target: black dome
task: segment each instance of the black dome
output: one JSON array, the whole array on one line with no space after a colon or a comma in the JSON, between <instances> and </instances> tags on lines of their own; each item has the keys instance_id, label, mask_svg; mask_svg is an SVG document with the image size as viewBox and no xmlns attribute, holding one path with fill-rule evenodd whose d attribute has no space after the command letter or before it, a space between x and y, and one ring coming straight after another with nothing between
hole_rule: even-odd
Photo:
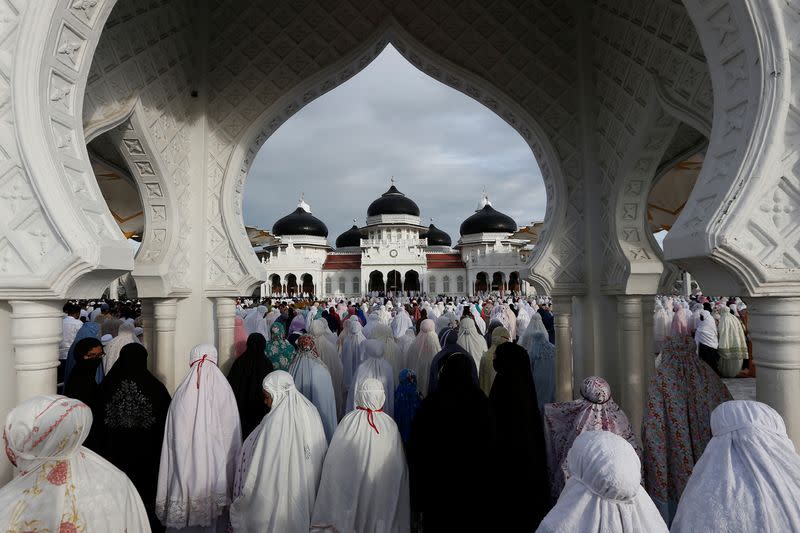
<instances>
[{"instance_id":1,"label":"black dome","mask_svg":"<svg viewBox=\"0 0 800 533\"><path fill-rule=\"evenodd\" d=\"M416 203L399 191L393 184L387 192L377 199L372 202L368 208L367 216L373 216L393 214L400 214L418 216L420 215L420 211Z\"/></svg>"},{"instance_id":2,"label":"black dome","mask_svg":"<svg viewBox=\"0 0 800 533\"><path fill-rule=\"evenodd\" d=\"M460 232L461 236L481 233L513 233L517 231L517 226L514 220L510 217L494 209L488 202L484 207L476 212L465 220L460 227Z\"/></svg>"},{"instance_id":3,"label":"black dome","mask_svg":"<svg viewBox=\"0 0 800 533\"><path fill-rule=\"evenodd\" d=\"M432 224L430 224L428 231L420 235L420 238L427 238L428 242L428 246L451 246L452 242L451 237L445 232L437 228Z\"/></svg>"},{"instance_id":4,"label":"black dome","mask_svg":"<svg viewBox=\"0 0 800 533\"><path fill-rule=\"evenodd\" d=\"M360 247L361 233L358 227L354 224L351 228L340 235L336 240L335 244L336 248L351 247Z\"/></svg>"},{"instance_id":5,"label":"black dome","mask_svg":"<svg viewBox=\"0 0 800 533\"><path fill-rule=\"evenodd\" d=\"M328 230L326 226L323 222L301 207L297 207L295 211L280 219L273 225L272 232L274 236L291 235L302 235L324 237L328 237Z\"/></svg>"}]
</instances>

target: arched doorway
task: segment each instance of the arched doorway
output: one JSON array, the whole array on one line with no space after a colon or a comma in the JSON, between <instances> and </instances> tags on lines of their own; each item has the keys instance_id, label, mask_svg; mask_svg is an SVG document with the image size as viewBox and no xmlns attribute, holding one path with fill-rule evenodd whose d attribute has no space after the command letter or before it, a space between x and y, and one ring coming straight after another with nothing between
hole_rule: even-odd
<instances>
[{"instance_id":1,"label":"arched doorway","mask_svg":"<svg viewBox=\"0 0 800 533\"><path fill-rule=\"evenodd\" d=\"M301 276L302 285L301 292L310 295L314 295L315 293L313 278L310 274L306 273Z\"/></svg>"},{"instance_id":2,"label":"arched doorway","mask_svg":"<svg viewBox=\"0 0 800 533\"><path fill-rule=\"evenodd\" d=\"M414 270L410 270L405 273L405 277L403 283L403 287L406 292L418 293L420 290L420 282L419 273Z\"/></svg>"},{"instance_id":3,"label":"arched doorway","mask_svg":"<svg viewBox=\"0 0 800 533\"><path fill-rule=\"evenodd\" d=\"M383 276L382 272L375 270L370 273L369 277L369 281L368 288L369 292L378 292L380 293L385 292L385 285Z\"/></svg>"},{"instance_id":4,"label":"arched doorway","mask_svg":"<svg viewBox=\"0 0 800 533\"><path fill-rule=\"evenodd\" d=\"M298 282L296 274L288 274L286 277L286 291L289 296L295 296L298 292Z\"/></svg>"},{"instance_id":5,"label":"arched doorway","mask_svg":"<svg viewBox=\"0 0 800 533\"><path fill-rule=\"evenodd\" d=\"M395 270L391 270L387 275L386 291L402 292L403 290L402 276L399 271Z\"/></svg>"},{"instance_id":6,"label":"arched doorway","mask_svg":"<svg viewBox=\"0 0 800 533\"><path fill-rule=\"evenodd\" d=\"M518 292L521 290L521 286L519 272L515 271L510 274L509 278L508 289L514 292Z\"/></svg>"},{"instance_id":7,"label":"arched doorway","mask_svg":"<svg viewBox=\"0 0 800 533\"><path fill-rule=\"evenodd\" d=\"M505 276L503 272L494 272L492 276L491 289L493 291L501 291L505 289Z\"/></svg>"},{"instance_id":8,"label":"arched doorway","mask_svg":"<svg viewBox=\"0 0 800 533\"><path fill-rule=\"evenodd\" d=\"M282 293L281 277L277 274L272 274L270 277L270 293L274 295L278 295Z\"/></svg>"},{"instance_id":9,"label":"arched doorway","mask_svg":"<svg viewBox=\"0 0 800 533\"><path fill-rule=\"evenodd\" d=\"M485 272L479 272L476 277L475 286L475 291L478 293L484 293L489 290L488 279L488 274Z\"/></svg>"}]
</instances>

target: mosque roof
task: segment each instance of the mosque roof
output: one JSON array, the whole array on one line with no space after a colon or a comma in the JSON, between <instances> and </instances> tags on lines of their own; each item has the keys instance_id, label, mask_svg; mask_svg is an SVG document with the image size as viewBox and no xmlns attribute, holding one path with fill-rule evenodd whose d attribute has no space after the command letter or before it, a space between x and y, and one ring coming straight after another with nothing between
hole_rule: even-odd
<instances>
[{"instance_id":1,"label":"mosque roof","mask_svg":"<svg viewBox=\"0 0 800 533\"><path fill-rule=\"evenodd\" d=\"M360 246L361 237L361 233L355 222L352 227L337 237L335 244L336 248L351 247L356 247Z\"/></svg>"},{"instance_id":2,"label":"mosque roof","mask_svg":"<svg viewBox=\"0 0 800 533\"><path fill-rule=\"evenodd\" d=\"M372 202L368 208L367 217L372 216L396 214L405 215L419 216L420 212L419 208L415 202L402 193L392 184L388 190L378 198Z\"/></svg>"},{"instance_id":3,"label":"mosque roof","mask_svg":"<svg viewBox=\"0 0 800 533\"><path fill-rule=\"evenodd\" d=\"M509 216L494 209L486 194L479 205L479 209L472 215L462 222L460 229L460 236L484 233L515 233L517 230L516 222Z\"/></svg>"},{"instance_id":4,"label":"mosque roof","mask_svg":"<svg viewBox=\"0 0 800 533\"><path fill-rule=\"evenodd\" d=\"M328 230L325 224L320 220L311 214L310 207L302 198L295 211L283 217L274 223L272 230L272 234L276 236L289 235L300 235L324 237L328 237Z\"/></svg>"},{"instance_id":5,"label":"mosque roof","mask_svg":"<svg viewBox=\"0 0 800 533\"><path fill-rule=\"evenodd\" d=\"M427 231L421 234L419 238L427 238L428 242L428 246L451 246L452 242L451 237L444 231L435 227L433 223L431 223Z\"/></svg>"},{"instance_id":6,"label":"mosque roof","mask_svg":"<svg viewBox=\"0 0 800 533\"><path fill-rule=\"evenodd\" d=\"M322 270L336 270L361 269L361 254L343 254L339 255L335 254L328 254L322 266Z\"/></svg>"},{"instance_id":7,"label":"mosque roof","mask_svg":"<svg viewBox=\"0 0 800 533\"><path fill-rule=\"evenodd\" d=\"M427 268L430 269L460 269L467 268L459 253L431 253L426 254Z\"/></svg>"}]
</instances>

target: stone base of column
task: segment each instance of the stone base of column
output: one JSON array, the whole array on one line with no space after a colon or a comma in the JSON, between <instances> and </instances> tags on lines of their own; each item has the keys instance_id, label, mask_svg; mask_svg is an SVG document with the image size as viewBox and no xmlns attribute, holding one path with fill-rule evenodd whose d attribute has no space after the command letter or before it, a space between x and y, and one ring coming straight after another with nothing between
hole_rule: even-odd
<instances>
[{"instance_id":1,"label":"stone base of column","mask_svg":"<svg viewBox=\"0 0 800 533\"><path fill-rule=\"evenodd\" d=\"M236 356L234 352L234 334L236 310L235 299L227 297L215 298L217 329L218 359L218 366L226 375Z\"/></svg>"},{"instance_id":2,"label":"stone base of column","mask_svg":"<svg viewBox=\"0 0 800 533\"><path fill-rule=\"evenodd\" d=\"M16 375L16 398L18 403L38 395L56 393L59 344L62 338L63 302L57 301L10 301L12 307L11 322L11 329Z\"/></svg>"},{"instance_id":3,"label":"stone base of column","mask_svg":"<svg viewBox=\"0 0 800 533\"><path fill-rule=\"evenodd\" d=\"M172 393L176 387L175 378L175 333L177 309L177 299L172 298L168 299L154 299L155 345L155 358L154 373Z\"/></svg>"},{"instance_id":4,"label":"stone base of column","mask_svg":"<svg viewBox=\"0 0 800 533\"><path fill-rule=\"evenodd\" d=\"M571 322L572 312L572 297L553 297L554 324L556 340L556 402L570 401L574 400L573 381L573 359Z\"/></svg>"}]
</instances>

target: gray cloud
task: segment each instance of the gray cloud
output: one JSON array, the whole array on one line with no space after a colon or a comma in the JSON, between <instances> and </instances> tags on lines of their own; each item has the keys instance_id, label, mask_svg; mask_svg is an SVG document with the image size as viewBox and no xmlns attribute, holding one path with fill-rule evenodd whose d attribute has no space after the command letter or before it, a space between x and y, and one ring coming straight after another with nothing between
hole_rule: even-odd
<instances>
[{"instance_id":1,"label":"gray cloud","mask_svg":"<svg viewBox=\"0 0 800 533\"><path fill-rule=\"evenodd\" d=\"M359 225L364 225L368 204L388 189L390 175L395 177L397 187L419 205L425 226L430 217L456 241L460 223L473 212L485 186L495 208L514 218L520 226L544 218L546 195L539 168L529 147L519 134L490 110L468 97L432 79L412 66L394 48L388 47L374 62L348 82L308 105L289 120L266 142L256 157L247 180L243 204L245 224L270 229L277 219L293 210L302 192L316 215L328 225L330 244L357 219Z\"/></svg>"}]
</instances>

